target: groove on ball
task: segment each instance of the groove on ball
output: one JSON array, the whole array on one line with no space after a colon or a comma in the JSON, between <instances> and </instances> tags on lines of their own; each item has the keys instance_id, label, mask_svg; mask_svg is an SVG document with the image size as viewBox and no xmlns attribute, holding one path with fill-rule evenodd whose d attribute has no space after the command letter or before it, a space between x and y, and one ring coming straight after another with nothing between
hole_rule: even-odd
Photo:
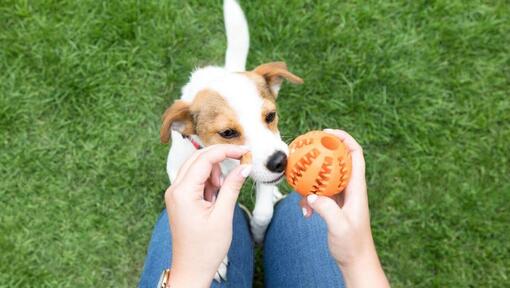
<instances>
[{"instance_id":1,"label":"groove on ball","mask_svg":"<svg viewBox=\"0 0 510 288\"><path fill-rule=\"evenodd\" d=\"M339 141L335 138L331 136L325 136L321 138L321 144L326 148L330 150L336 150L339 146Z\"/></svg>"}]
</instances>

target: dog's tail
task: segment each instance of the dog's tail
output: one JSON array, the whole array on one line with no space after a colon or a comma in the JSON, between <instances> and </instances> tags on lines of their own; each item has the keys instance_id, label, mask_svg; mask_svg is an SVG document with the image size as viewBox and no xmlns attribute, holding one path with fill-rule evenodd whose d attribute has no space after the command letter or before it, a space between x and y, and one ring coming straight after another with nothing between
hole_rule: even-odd
<instances>
[{"instance_id":1,"label":"dog's tail","mask_svg":"<svg viewBox=\"0 0 510 288\"><path fill-rule=\"evenodd\" d=\"M245 71L246 63L249 47L249 33L247 21L243 12L236 0L224 0L224 18L227 40L227 46L225 62L225 68L230 71L237 72Z\"/></svg>"}]
</instances>

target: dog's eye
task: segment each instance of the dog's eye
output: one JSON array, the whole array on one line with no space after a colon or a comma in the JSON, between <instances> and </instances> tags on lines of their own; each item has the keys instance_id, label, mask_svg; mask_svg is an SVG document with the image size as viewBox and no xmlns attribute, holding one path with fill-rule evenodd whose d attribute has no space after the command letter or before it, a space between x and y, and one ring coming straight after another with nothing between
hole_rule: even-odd
<instances>
[{"instance_id":1,"label":"dog's eye","mask_svg":"<svg viewBox=\"0 0 510 288\"><path fill-rule=\"evenodd\" d=\"M266 123L268 124L274 121L276 114L276 112L271 112L267 114L265 118Z\"/></svg>"},{"instance_id":2,"label":"dog's eye","mask_svg":"<svg viewBox=\"0 0 510 288\"><path fill-rule=\"evenodd\" d=\"M233 129L227 129L217 133L222 137L226 139L231 139L239 136L239 132Z\"/></svg>"}]
</instances>

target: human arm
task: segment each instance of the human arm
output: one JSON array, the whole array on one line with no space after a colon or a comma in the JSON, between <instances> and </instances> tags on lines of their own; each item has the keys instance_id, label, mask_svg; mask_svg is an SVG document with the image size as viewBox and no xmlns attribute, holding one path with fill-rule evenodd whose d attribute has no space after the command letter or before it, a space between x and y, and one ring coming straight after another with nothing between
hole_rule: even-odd
<instances>
[{"instance_id":1,"label":"human arm","mask_svg":"<svg viewBox=\"0 0 510 288\"><path fill-rule=\"evenodd\" d=\"M370 224L367 190L365 176L365 163L362 148L353 137L343 131L329 129L325 131L340 138L350 151L352 159L352 174L350 182L343 192L333 197L318 196L313 194L308 196L304 204L306 216L310 216L313 210L320 214L327 224L328 230L328 243L331 254L335 259L343 274L346 285L351 288L362 287L389 287L389 283L384 273L377 254L371 231Z\"/></svg>"}]
</instances>

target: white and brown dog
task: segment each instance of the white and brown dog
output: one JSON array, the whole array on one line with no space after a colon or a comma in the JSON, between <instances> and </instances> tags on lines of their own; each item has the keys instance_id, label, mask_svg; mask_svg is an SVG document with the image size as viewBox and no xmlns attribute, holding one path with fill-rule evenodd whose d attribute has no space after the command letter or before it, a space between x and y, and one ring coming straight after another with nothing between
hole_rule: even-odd
<instances>
[{"instance_id":1,"label":"white and brown dog","mask_svg":"<svg viewBox=\"0 0 510 288\"><path fill-rule=\"evenodd\" d=\"M197 69L191 75L189 82L183 87L180 99L175 101L164 113L160 134L161 142L168 143L171 137L172 142L167 161L167 172L172 183L185 160L195 151L201 147L222 143L245 145L249 147L252 157L252 168L250 176L256 183L256 201L250 225L254 240L258 243L262 243L266 229L273 215L273 204L283 196L276 186L283 177L287 159L288 147L281 139L278 128L278 115L276 109L276 101L280 87L284 79L297 84L303 83L302 79L288 71L285 62L276 62L263 64L250 71L244 70L249 48L249 36L248 27L243 11L235 0L224 0L224 17L228 44L226 54L225 67L209 66ZM222 173L226 174L240 162L229 158L221 163ZM226 276L227 259L219 269L216 279Z\"/></svg>"}]
</instances>

